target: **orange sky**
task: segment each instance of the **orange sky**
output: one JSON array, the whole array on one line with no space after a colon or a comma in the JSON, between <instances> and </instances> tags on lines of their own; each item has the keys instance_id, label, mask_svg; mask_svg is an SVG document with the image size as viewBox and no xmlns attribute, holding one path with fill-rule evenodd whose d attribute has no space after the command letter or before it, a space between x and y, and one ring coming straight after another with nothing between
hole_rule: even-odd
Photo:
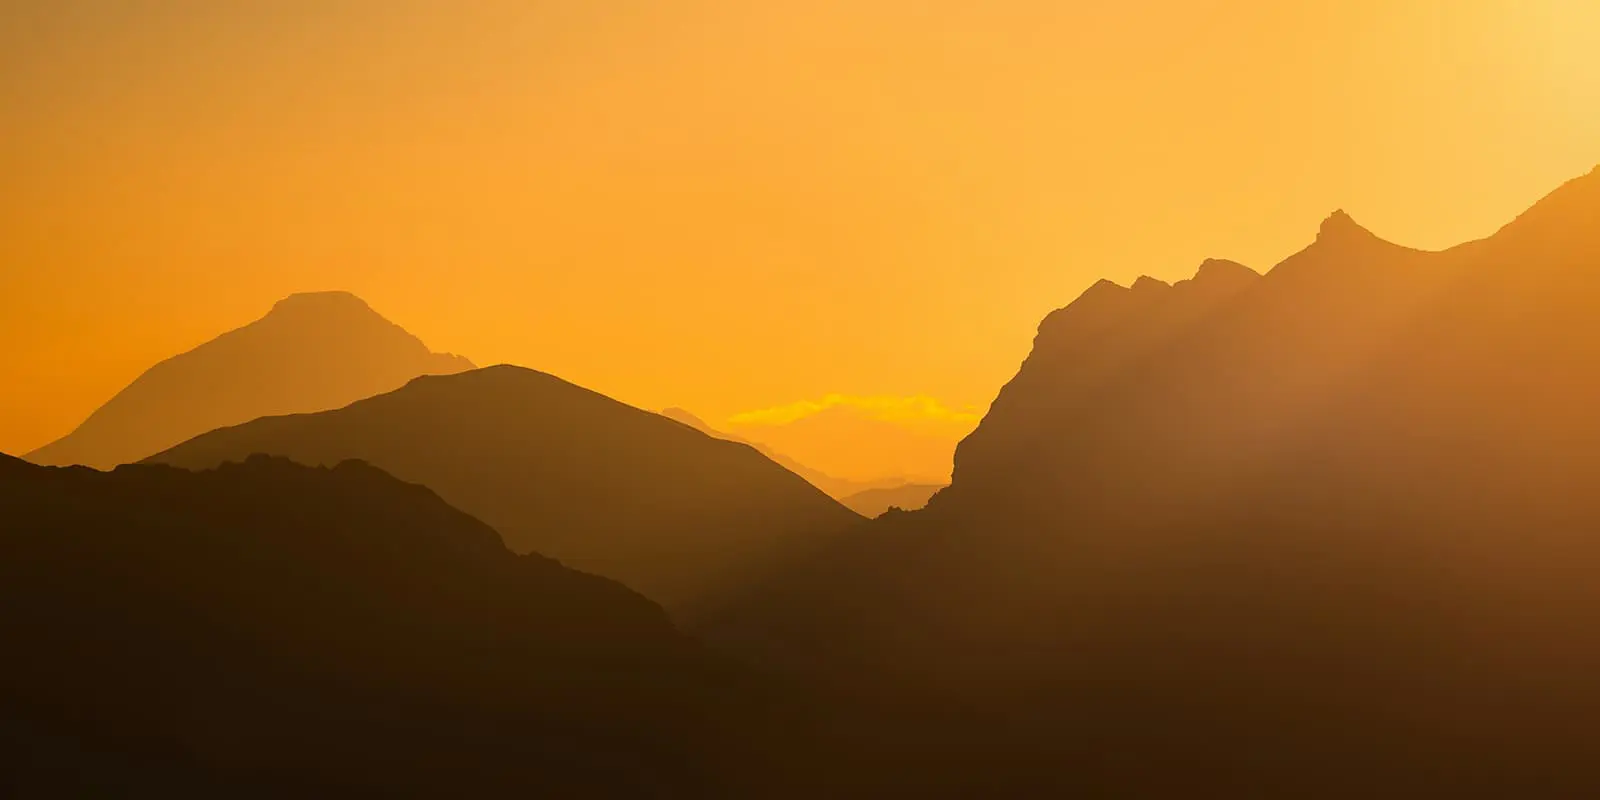
<instances>
[{"instance_id":1,"label":"orange sky","mask_svg":"<svg viewBox=\"0 0 1600 800\"><path fill-rule=\"evenodd\" d=\"M1551 188L1600 162L1600 4L1590 0L1258 0L1078 2L1035 0L618 0L614 2L356 0L9 0L0 6L0 451L22 453L58 436L152 363L258 317L290 291L348 288L437 349L544 369L642 407L685 406L711 421L829 396L927 396L952 409L985 406L1026 353L1037 320L1100 276L1182 278L1208 255L1265 267L1309 241L1325 214L1341 206L1381 236L1433 247L1487 234Z\"/></svg>"}]
</instances>

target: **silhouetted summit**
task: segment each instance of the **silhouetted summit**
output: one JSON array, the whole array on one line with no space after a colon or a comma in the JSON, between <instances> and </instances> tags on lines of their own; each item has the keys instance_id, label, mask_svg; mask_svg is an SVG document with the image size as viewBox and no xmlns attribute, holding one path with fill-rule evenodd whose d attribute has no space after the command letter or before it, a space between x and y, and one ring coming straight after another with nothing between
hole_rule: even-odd
<instances>
[{"instance_id":1,"label":"silhouetted summit","mask_svg":"<svg viewBox=\"0 0 1600 800\"><path fill-rule=\"evenodd\" d=\"M188 467L208 467L263 452L314 465L361 458L405 480L426 484L451 503L492 524L516 552L540 552L582 570L615 578L682 613L736 586L757 579L763 570L852 527L860 518L793 474L744 445L720 440L535 370L503 365L451 375L416 378L401 389L328 412L268 418L209 433L150 459Z\"/></svg>"},{"instance_id":2,"label":"silhouetted summit","mask_svg":"<svg viewBox=\"0 0 1600 800\"><path fill-rule=\"evenodd\" d=\"M269 314L278 316L295 315L320 316L324 315L337 316L365 315L375 313L365 301L350 292L341 291L312 292L294 293L276 302Z\"/></svg>"},{"instance_id":3,"label":"silhouetted summit","mask_svg":"<svg viewBox=\"0 0 1600 800\"><path fill-rule=\"evenodd\" d=\"M463 357L429 352L420 340L376 313L361 299L344 291L294 294L278 302L264 318L152 367L95 412L71 434L26 456L39 464L82 464L103 468L133 462L207 431L268 415L321 411L397 387L420 374L460 372L474 366Z\"/></svg>"},{"instance_id":4,"label":"silhouetted summit","mask_svg":"<svg viewBox=\"0 0 1600 800\"><path fill-rule=\"evenodd\" d=\"M1600 709L1600 580L1600 206L1600 172L1567 184L1492 237L1435 253L1389 244L1335 213L1312 244L1260 277L1217 264L1172 287L1146 280L1125 289L1103 281L1043 321L1030 356L956 454L954 481L921 512L887 516L767 588L716 631L761 656L879 694L900 691L973 709L973 718L946 736L965 745L946 785L995 792L1000 779L1040 794L1046 785L1106 794L1304 796L1454 793L1588 795L1600 787L1600 746L1578 732Z\"/></svg>"},{"instance_id":5,"label":"silhouetted summit","mask_svg":"<svg viewBox=\"0 0 1600 800\"><path fill-rule=\"evenodd\" d=\"M1333 212L1321 223L1317 236L1317 241L1324 242L1372 237L1372 233L1360 225L1344 210L1338 209Z\"/></svg>"},{"instance_id":6,"label":"silhouetted summit","mask_svg":"<svg viewBox=\"0 0 1600 800\"><path fill-rule=\"evenodd\" d=\"M1248 267L1232 260L1213 258L1205 260L1198 268L1195 276L1189 280L1211 284L1219 284L1226 282L1241 284L1251 282L1260 275ZM1179 284L1188 283L1180 280Z\"/></svg>"},{"instance_id":7,"label":"silhouetted summit","mask_svg":"<svg viewBox=\"0 0 1600 800\"><path fill-rule=\"evenodd\" d=\"M6 749L0 792L9 796L512 796L751 796L753 779L788 785L776 767L803 728L782 697L673 630L664 611L617 583L566 569L550 559L508 552L493 530L420 488L353 461L319 470L264 456L199 474L164 466L125 466L106 474L83 468L42 468L0 456L0 630L5 631L5 657L0 659L0 738Z\"/></svg>"}]
</instances>

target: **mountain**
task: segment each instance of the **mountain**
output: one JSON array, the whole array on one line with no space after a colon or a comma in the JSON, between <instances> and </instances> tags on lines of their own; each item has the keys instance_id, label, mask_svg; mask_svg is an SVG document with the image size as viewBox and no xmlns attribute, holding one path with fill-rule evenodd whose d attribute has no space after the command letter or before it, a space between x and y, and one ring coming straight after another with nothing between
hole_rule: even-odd
<instances>
[{"instance_id":1,"label":"mountain","mask_svg":"<svg viewBox=\"0 0 1600 800\"><path fill-rule=\"evenodd\" d=\"M675 407L662 410L661 415L691 427L711 437L741 443L752 447L776 463L794 473L835 499L842 501L850 496L874 489L896 487L906 484L903 478L887 478L871 481L862 481L838 478L807 466L763 444L714 428L695 415L684 409Z\"/></svg>"},{"instance_id":2,"label":"mountain","mask_svg":"<svg viewBox=\"0 0 1600 800\"><path fill-rule=\"evenodd\" d=\"M152 367L92 414L69 435L26 456L31 462L49 465L82 464L102 468L133 462L207 431L269 415L321 411L399 387L417 375L454 373L474 368L464 357L430 352L420 340L376 313L363 300L344 292L294 294L278 302L265 317Z\"/></svg>"},{"instance_id":3,"label":"mountain","mask_svg":"<svg viewBox=\"0 0 1600 800\"><path fill-rule=\"evenodd\" d=\"M961 704L971 718L927 736L949 788L1111 796L1589 795L1600 787L1600 746L1576 732L1600 709L1600 580L1600 243L1600 170L1565 185L1492 236L1435 253L1389 244L1340 211L1326 219L1313 243L1260 276L1232 262L1207 261L1192 279L1169 285L1146 277L1125 288L1104 281L1043 321L1029 358L956 453L953 481L921 511L887 515L781 576L702 629L750 655L868 695Z\"/></svg>"},{"instance_id":4,"label":"mountain","mask_svg":"<svg viewBox=\"0 0 1600 800\"><path fill-rule=\"evenodd\" d=\"M865 490L840 500L845 506L868 518L875 518L887 512L892 508L897 508L903 511L910 511L923 508L934 494L946 487L942 484L918 484L912 483L894 487Z\"/></svg>"},{"instance_id":5,"label":"mountain","mask_svg":"<svg viewBox=\"0 0 1600 800\"><path fill-rule=\"evenodd\" d=\"M0 662L0 738L6 753L0 793L9 796L503 796L664 797L765 796L805 784L785 760L809 758L803 739L811 724L793 694L706 650L673 628L662 609L613 581L571 571L544 557L510 553L491 528L442 502L435 494L356 461L314 469L263 456L198 474L166 466L123 466L107 474L80 467L47 468L0 456L0 624L7 650Z\"/></svg>"},{"instance_id":6,"label":"mountain","mask_svg":"<svg viewBox=\"0 0 1600 800\"><path fill-rule=\"evenodd\" d=\"M901 483L939 483L948 480L954 446L971 431L974 422L965 416L959 419L931 418L884 419L879 410L840 402L785 421L741 421L732 427L733 434L758 441L801 462L834 474L858 476L895 476Z\"/></svg>"},{"instance_id":7,"label":"mountain","mask_svg":"<svg viewBox=\"0 0 1600 800\"><path fill-rule=\"evenodd\" d=\"M850 530L861 518L748 446L711 438L685 426L542 373L512 366L498 366L447 376L421 376L398 390L327 412L266 418L209 433L153 457L150 461L200 469L264 452L311 465L332 465L348 459L362 459L404 480L425 484L449 502L495 527L514 551L543 553L577 569L617 579L687 617L725 593L758 579L762 572Z\"/></svg>"}]
</instances>

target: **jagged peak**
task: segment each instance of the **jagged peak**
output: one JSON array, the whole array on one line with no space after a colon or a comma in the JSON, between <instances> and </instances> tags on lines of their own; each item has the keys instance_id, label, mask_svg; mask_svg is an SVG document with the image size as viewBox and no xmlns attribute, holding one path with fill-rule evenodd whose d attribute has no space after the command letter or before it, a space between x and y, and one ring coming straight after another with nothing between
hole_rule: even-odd
<instances>
[{"instance_id":1,"label":"jagged peak","mask_svg":"<svg viewBox=\"0 0 1600 800\"><path fill-rule=\"evenodd\" d=\"M1135 296L1135 288L1125 287L1108 279L1100 279L1090 286L1069 304L1050 313L1041 321L1038 330L1041 336L1048 329L1056 326L1065 318L1079 318L1084 315L1099 316L1124 306L1128 298ZM1151 287L1140 287L1137 280L1133 286L1137 288L1139 296L1143 296ZM1159 283L1148 277L1140 279Z\"/></svg>"},{"instance_id":2,"label":"jagged peak","mask_svg":"<svg viewBox=\"0 0 1600 800\"><path fill-rule=\"evenodd\" d=\"M1243 264L1231 260L1211 258L1204 261L1191 278L1173 283L1174 287L1185 293L1193 293L1197 291L1209 293L1236 291L1258 279L1262 276Z\"/></svg>"},{"instance_id":3,"label":"jagged peak","mask_svg":"<svg viewBox=\"0 0 1600 800\"><path fill-rule=\"evenodd\" d=\"M1333 212L1322 222L1315 241L1303 251L1292 256L1279 266L1295 261L1308 254L1319 254L1325 258L1331 253L1341 257L1346 257L1361 253L1370 254L1381 250L1396 251L1415 251L1411 248L1387 241L1356 222L1349 214L1341 209Z\"/></svg>"},{"instance_id":4,"label":"jagged peak","mask_svg":"<svg viewBox=\"0 0 1600 800\"><path fill-rule=\"evenodd\" d=\"M1163 290L1171 288L1169 284L1147 275L1143 275L1135 280L1131 287L1132 291L1139 292L1149 292Z\"/></svg>"},{"instance_id":5,"label":"jagged peak","mask_svg":"<svg viewBox=\"0 0 1600 800\"><path fill-rule=\"evenodd\" d=\"M1321 223L1317 237L1318 242L1341 240L1348 240L1354 238L1378 238L1358 223L1346 212L1342 209L1337 209Z\"/></svg>"},{"instance_id":6,"label":"jagged peak","mask_svg":"<svg viewBox=\"0 0 1600 800\"><path fill-rule=\"evenodd\" d=\"M1146 298L1152 300L1161 293L1181 286L1186 292L1202 286L1209 291L1226 291L1231 287L1239 287L1262 276L1243 264L1229 260L1212 258L1203 261L1193 277L1170 284L1148 275L1142 275L1129 286L1125 287L1109 279L1100 279L1083 292L1071 303L1048 314L1038 327L1041 333L1057 324L1065 317L1078 317L1084 314L1097 317L1103 314L1115 314L1132 298Z\"/></svg>"},{"instance_id":7,"label":"jagged peak","mask_svg":"<svg viewBox=\"0 0 1600 800\"><path fill-rule=\"evenodd\" d=\"M1259 278L1260 274L1244 264L1227 259L1209 258L1202 262L1192 280L1199 281L1213 281L1227 279L1248 279Z\"/></svg>"},{"instance_id":8,"label":"jagged peak","mask_svg":"<svg viewBox=\"0 0 1600 800\"><path fill-rule=\"evenodd\" d=\"M1128 291L1128 288L1121 285L1109 279L1102 278L1094 283L1079 296L1078 301L1094 296L1115 294L1119 294Z\"/></svg>"}]
</instances>

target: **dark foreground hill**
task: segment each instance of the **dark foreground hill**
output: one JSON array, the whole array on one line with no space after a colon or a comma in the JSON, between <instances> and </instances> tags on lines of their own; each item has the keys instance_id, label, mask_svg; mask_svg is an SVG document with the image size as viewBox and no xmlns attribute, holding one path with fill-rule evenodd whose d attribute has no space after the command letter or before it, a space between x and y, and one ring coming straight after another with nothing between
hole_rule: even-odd
<instances>
[{"instance_id":1,"label":"dark foreground hill","mask_svg":"<svg viewBox=\"0 0 1600 800\"><path fill-rule=\"evenodd\" d=\"M775 664L823 677L871 696L898 695L913 704L936 697L974 709L970 724L925 735L961 756L938 760L951 785L986 794L1078 790L1096 796L1581 796L1600 788L1600 743L1584 733L1600 704L1600 346L1600 171L1566 184L1492 237L1436 253L1387 244L1339 212L1325 221L1315 243L1262 276L1231 262L1209 261L1190 282L1101 283L1042 323L1031 356L957 452L953 483L920 512L886 515L840 546L796 569L708 630Z\"/></svg>"},{"instance_id":2,"label":"dark foreground hill","mask_svg":"<svg viewBox=\"0 0 1600 800\"><path fill-rule=\"evenodd\" d=\"M492 529L443 503L434 493L353 461L326 470L263 457L197 474L166 466L133 466L102 474L85 468L42 468L0 456L0 794L9 797L166 796L467 796L660 797L771 796L804 784L778 762L806 760L802 717L782 711L792 701L678 634L661 609L613 581L573 572L544 557L510 553Z\"/></svg>"},{"instance_id":3,"label":"dark foreground hill","mask_svg":"<svg viewBox=\"0 0 1600 800\"><path fill-rule=\"evenodd\" d=\"M361 458L401 478L427 485L452 504L493 525L514 551L546 554L574 568L617 579L686 616L862 522L859 517L746 445L714 439L678 423L533 370L500 365L456 375L418 378L401 389L328 412L268 418L206 434L150 460L199 469L261 453L285 456L308 465L329 465Z\"/></svg>"},{"instance_id":4,"label":"dark foreground hill","mask_svg":"<svg viewBox=\"0 0 1600 800\"><path fill-rule=\"evenodd\" d=\"M417 375L454 373L474 367L464 357L430 352L418 338L380 316L358 297L342 292L295 294L277 303L265 317L152 367L95 412L67 436L26 456L33 463L57 465L80 464L103 468L130 463L215 428L242 423L261 416L326 410L396 388Z\"/></svg>"}]
</instances>

